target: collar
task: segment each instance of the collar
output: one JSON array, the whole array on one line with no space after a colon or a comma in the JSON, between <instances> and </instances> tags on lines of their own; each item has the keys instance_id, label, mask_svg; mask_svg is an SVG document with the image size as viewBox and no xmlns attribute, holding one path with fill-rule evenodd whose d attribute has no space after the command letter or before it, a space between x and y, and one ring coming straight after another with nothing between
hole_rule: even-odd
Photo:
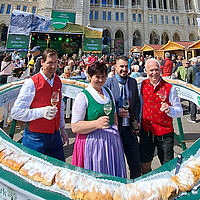
<instances>
[{"instance_id":1,"label":"collar","mask_svg":"<svg viewBox=\"0 0 200 200\"><path fill-rule=\"evenodd\" d=\"M40 72L46 81L50 81L54 80L55 76L55 74L53 74L53 76L51 80L49 80L43 72L42 70L43 68L41 66Z\"/></svg>"},{"instance_id":2,"label":"collar","mask_svg":"<svg viewBox=\"0 0 200 200\"><path fill-rule=\"evenodd\" d=\"M154 89L159 85L162 79L161 76L160 78L156 85L154 86L150 81L150 79L148 79L148 83L154 87Z\"/></svg>"}]
</instances>

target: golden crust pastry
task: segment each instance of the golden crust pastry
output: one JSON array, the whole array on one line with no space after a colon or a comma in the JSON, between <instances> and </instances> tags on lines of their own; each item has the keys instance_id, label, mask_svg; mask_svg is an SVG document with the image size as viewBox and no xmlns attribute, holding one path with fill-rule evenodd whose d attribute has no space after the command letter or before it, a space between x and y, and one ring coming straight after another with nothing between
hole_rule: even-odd
<instances>
[{"instance_id":1,"label":"golden crust pastry","mask_svg":"<svg viewBox=\"0 0 200 200\"><path fill-rule=\"evenodd\" d=\"M190 191L199 180L200 178L200 159L194 159L190 161L185 167L180 169L179 173L171 178L171 180L175 182L178 186L180 190L181 191L183 192Z\"/></svg>"},{"instance_id":2,"label":"golden crust pastry","mask_svg":"<svg viewBox=\"0 0 200 200\"><path fill-rule=\"evenodd\" d=\"M2 164L6 165L7 166L11 169L17 171L19 171L22 166L31 158L25 154L20 153L16 152L13 152L13 153L6 156L2 159Z\"/></svg>"},{"instance_id":3,"label":"golden crust pastry","mask_svg":"<svg viewBox=\"0 0 200 200\"><path fill-rule=\"evenodd\" d=\"M114 200L135 200L135 199L139 200L150 199L159 200L161 199L166 200L171 198L177 195L178 193L178 187L173 182L166 178L164 179L156 179L143 182L137 182L129 184L123 186L118 188L118 189L114 195Z\"/></svg>"},{"instance_id":4,"label":"golden crust pastry","mask_svg":"<svg viewBox=\"0 0 200 200\"><path fill-rule=\"evenodd\" d=\"M33 180L41 183L45 185L50 186L54 183L55 179L55 174L59 172L59 168L52 165L49 165L38 160L37 160L32 159L28 160L20 170L19 172L24 176L25 176Z\"/></svg>"},{"instance_id":5,"label":"golden crust pastry","mask_svg":"<svg viewBox=\"0 0 200 200\"><path fill-rule=\"evenodd\" d=\"M63 169L57 173L55 179L55 181L59 188L66 190L66 191L70 192L70 194L72 199L91 200L112 200L113 198L114 191L112 189L105 185L101 183L96 181L95 178L89 177L82 175L79 173L65 169Z\"/></svg>"},{"instance_id":6,"label":"golden crust pastry","mask_svg":"<svg viewBox=\"0 0 200 200\"><path fill-rule=\"evenodd\" d=\"M0 152L0 162L2 162L2 160L4 157L13 153L14 152L10 149L5 148L5 149Z\"/></svg>"},{"instance_id":7,"label":"golden crust pastry","mask_svg":"<svg viewBox=\"0 0 200 200\"><path fill-rule=\"evenodd\" d=\"M4 150L6 148L0 141L0 152Z\"/></svg>"}]
</instances>

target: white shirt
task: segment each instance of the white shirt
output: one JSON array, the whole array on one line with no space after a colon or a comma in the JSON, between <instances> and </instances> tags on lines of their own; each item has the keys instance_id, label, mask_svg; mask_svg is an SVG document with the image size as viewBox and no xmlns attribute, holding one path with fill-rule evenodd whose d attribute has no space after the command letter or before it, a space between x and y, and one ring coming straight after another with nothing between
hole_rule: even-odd
<instances>
[{"instance_id":1,"label":"white shirt","mask_svg":"<svg viewBox=\"0 0 200 200\"><path fill-rule=\"evenodd\" d=\"M75 99L74 104L73 102L72 112L72 116L71 123L75 123L79 121L84 121L86 112L88 105L88 100L86 96L83 92L80 92ZM95 89L89 84L89 85L86 89L99 104L105 104L109 102L110 101L110 97L108 93L105 89L106 88L102 87L102 91L105 99L103 99ZM112 94L113 102L115 102L114 99L113 95ZM110 92L112 95L111 91Z\"/></svg>"},{"instance_id":2,"label":"white shirt","mask_svg":"<svg viewBox=\"0 0 200 200\"><path fill-rule=\"evenodd\" d=\"M171 105L170 107L169 105L170 111L167 115L172 118L177 118L183 116L183 110L178 97L176 91L176 89L173 85L170 91L169 98L169 102ZM140 118L141 120L142 114L143 102L143 98L141 93L140 95L141 107ZM160 80L154 87L155 90L156 86L160 83Z\"/></svg>"},{"instance_id":3,"label":"white shirt","mask_svg":"<svg viewBox=\"0 0 200 200\"><path fill-rule=\"evenodd\" d=\"M31 109L30 106L35 96L35 86L33 81L30 77L30 79L26 79L23 85L11 111L11 115L13 119L22 121L27 122L41 118L43 118L43 108L35 108ZM61 101L60 120L60 127L64 127L65 126L64 115L64 103L65 102ZM52 87L53 87L54 79L55 76L50 80L46 77L41 68L40 72L45 79L50 85ZM62 90L61 88L61 92L62 94Z\"/></svg>"}]
</instances>

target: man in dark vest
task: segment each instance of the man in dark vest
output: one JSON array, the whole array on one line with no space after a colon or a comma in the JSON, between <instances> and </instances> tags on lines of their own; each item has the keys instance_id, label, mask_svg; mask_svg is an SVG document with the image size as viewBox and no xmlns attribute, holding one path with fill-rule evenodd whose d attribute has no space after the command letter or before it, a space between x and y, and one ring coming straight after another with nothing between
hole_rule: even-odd
<instances>
[{"instance_id":1,"label":"man in dark vest","mask_svg":"<svg viewBox=\"0 0 200 200\"><path fill-rule=\"evenodd\" d=\"M11 114L14 119L26 122L26 127L23 136L22 141L23 145L28 147L39 152L58 159L64 161L65 161L63 146L64 143L69 143L68 136L65 130L64 111L64 105L62 99L62 84L60 78L55 74L57 67L58 63L58 59L57 52L52 49L46 49L43 54L41 62L42 67L39 73L29 79L27 79L21 89L12 109ZM59 95L58 101L56 106L53 106L51 100L53 92L57 92Z\"/></svg>"}]
</instances>

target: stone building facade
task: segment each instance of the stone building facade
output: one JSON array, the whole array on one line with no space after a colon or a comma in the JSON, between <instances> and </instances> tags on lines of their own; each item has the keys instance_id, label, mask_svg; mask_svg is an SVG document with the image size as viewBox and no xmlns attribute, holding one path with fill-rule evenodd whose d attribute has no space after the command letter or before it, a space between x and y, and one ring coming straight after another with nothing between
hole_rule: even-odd
<instances>
[{"instance_id":1,"label":"stone building facade","mask_svg":"<svg viewBox=\"0 0 200 200\"><path fill-rule=\"evenodd\" d=\"M144 44L165 44L168 40L177 41L195 41L199 39L197 19L200 13L200 0L122 0L38 0L10 1L0 0L0 5L4 4L4 13L0 12L0 27L9 25L10 14L6 14L9 5L11 5L10 11L15 8L16 9L24 10L24 6L27 6L27 12L34 12L39 15L51 17L52 11L69 12L75 13L75 23L77 24L99 28L103 28L103 42L104 52L110 53L115 52L123 54L128 54L129 50L134 46L140 46Z\"/></svg>"}]
</instances>

